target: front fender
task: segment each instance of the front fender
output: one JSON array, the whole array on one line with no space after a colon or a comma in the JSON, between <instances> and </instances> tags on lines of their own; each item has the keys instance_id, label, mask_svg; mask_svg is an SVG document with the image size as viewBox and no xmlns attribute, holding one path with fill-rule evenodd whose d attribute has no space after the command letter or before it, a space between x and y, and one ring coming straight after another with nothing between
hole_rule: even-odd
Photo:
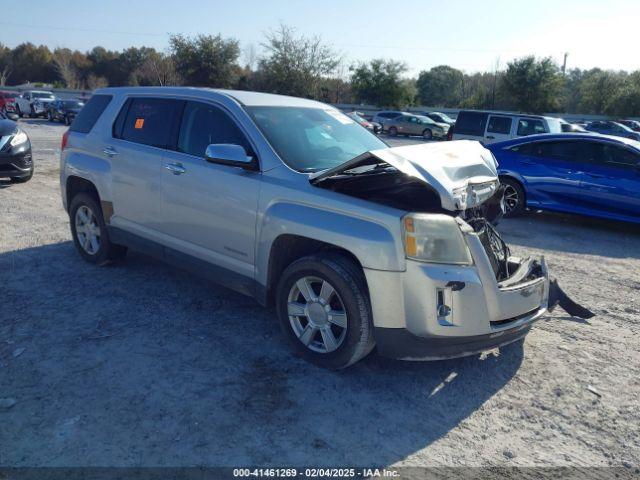
<instances>
[{"instance_id":1,"label":"front fender","mask_svg":"<svg viewBox=\"0 0 640 480\"><path fill-rule=\"evenodd\" d=\"M287 234L301 236L331 244L349 251L356 257L363 267L377 270L402 271L405 267L401 242L395 241L396 237L389 227L368 219L304 204L283 202L270 205L261 217L256 256L256 280L263 285L267 284L269 259L273 243L279 236ZM400 222L398 219L398 229L395 235L400 236Z\"/></svg>"}]
</instances>

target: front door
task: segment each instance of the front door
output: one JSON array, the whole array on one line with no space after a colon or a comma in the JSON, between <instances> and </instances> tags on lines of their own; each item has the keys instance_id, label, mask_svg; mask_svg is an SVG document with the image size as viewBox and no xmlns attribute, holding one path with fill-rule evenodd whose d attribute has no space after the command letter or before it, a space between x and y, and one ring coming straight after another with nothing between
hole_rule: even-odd
<instances>
[{"instance_id":1,"label":"front door","mask_svg":"<svg viewBox=\"0 0 640 480\"><path fill-rule=\"evenodd\" d=\"M608 213L636 218L640 218L640 152L625 146L599 142L590 142L593 147L594 153L590 163L584 166L584 173L582 183L582 189L585 202L592 208Z\"/></svg>"},{"instance_id":2,"label":"front door","mask_svg":"<svg viewBox=\"0 0 640 480\"><path fill-rule=\"evenodd\" d=\"M252 279L254 275L255 234L258 198L261 184L261 172L248 171L238 167L211 163L204 159L207 146L211 144L234 144L243 146L249 155L255 156L254 149L241 129L225 110L212 104L188 101L183 112L177 143L177 151L167 152L161 169L162 197L162 231L167 235L166 244L174 249Z\"/></svg>"}]
</instances>

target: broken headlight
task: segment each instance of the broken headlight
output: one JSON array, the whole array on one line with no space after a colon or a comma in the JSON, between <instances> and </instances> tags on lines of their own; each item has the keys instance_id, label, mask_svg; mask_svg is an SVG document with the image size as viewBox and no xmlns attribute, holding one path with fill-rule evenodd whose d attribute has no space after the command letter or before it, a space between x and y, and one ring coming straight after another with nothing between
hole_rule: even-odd
<instances>
[{"instance_id":1,"label":"broken headlight","mask_svg":"<svg viewBox=\"0 0 640 480\"><path fill-rule=\"evenodd\" d=\"M407 258L425 262L468 265L472 264L472 258L459 226L453 217L442 214L425 214L415 213L406 215L403 219L403 230L405 251Z\"/></svg>"}]
</instances>

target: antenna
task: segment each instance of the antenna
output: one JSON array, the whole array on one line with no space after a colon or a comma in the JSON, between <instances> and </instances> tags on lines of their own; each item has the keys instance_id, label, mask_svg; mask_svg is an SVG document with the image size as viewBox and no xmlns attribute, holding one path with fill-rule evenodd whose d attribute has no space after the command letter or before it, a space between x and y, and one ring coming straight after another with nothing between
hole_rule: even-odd
<instances>
[{"instance_id":1,"label":"antenna","mask_svg":"<svg viewBox=\"0 0 640 480\"><path fill-rule=\"evenodd\" d=\"M562 73L564 76L566 72L567 58L569 54L570 53L566 52L564 54L564 59L562 69Z\"/></svg>"}]
</instances>

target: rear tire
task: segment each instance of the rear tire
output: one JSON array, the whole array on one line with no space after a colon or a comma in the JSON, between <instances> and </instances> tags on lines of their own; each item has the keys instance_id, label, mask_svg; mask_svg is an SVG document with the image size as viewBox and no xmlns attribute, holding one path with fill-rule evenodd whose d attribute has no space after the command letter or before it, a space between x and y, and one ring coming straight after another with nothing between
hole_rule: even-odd
<instances>
[{"instance_id":1,"label":"rear tire","mask_svg":"<svg viewBox=\"0 0 640 480\"><path fill-rule=\"evenodd\" d=\"M526 207L526 194L523 187L519 181L509 177L500 177L500 181L504 188L504 197L505 212L504 217L508 218L511 217L515 217L523 213Z\"/></svg>"},{"instance_id":2,"label":"rear tire","mask_svg":"<svg viewBox=\"0 0 640 480\"><path fill-rule=\"evenodd\" d=\"M321 367L333 370L346 368L367 355L374 347L372 314L364 275L360 267L352 260L338 253L327 252L301 258L287 267L282 275L277 288L276 297L277 310L282 330L295 352L304 359Z\"/></svg>"},{"instance_id":3,"label":"rear tire","mask_svg":"<svg viewBox=\"0 0 640 480\"><path fill-rule=\"evenodd\" d=\"M126 247L110 242L107 229L99 203L95 197L87 193L78 193L71 201L69 211L71 232L74 243L81 256L87 261L99 265L105 265L123 257L126 253Z\"/></svg>"},{"instance_id":4,"label":"rear tire","mask_svg":"<svg viewBox=\"0 0 640 480\"><path fill-rule=\"evenodd\" d=\"M398 133L397 128L392 126L388 130L389 135L394 137L397 136Z\"/></svg>"}]
</instances>

